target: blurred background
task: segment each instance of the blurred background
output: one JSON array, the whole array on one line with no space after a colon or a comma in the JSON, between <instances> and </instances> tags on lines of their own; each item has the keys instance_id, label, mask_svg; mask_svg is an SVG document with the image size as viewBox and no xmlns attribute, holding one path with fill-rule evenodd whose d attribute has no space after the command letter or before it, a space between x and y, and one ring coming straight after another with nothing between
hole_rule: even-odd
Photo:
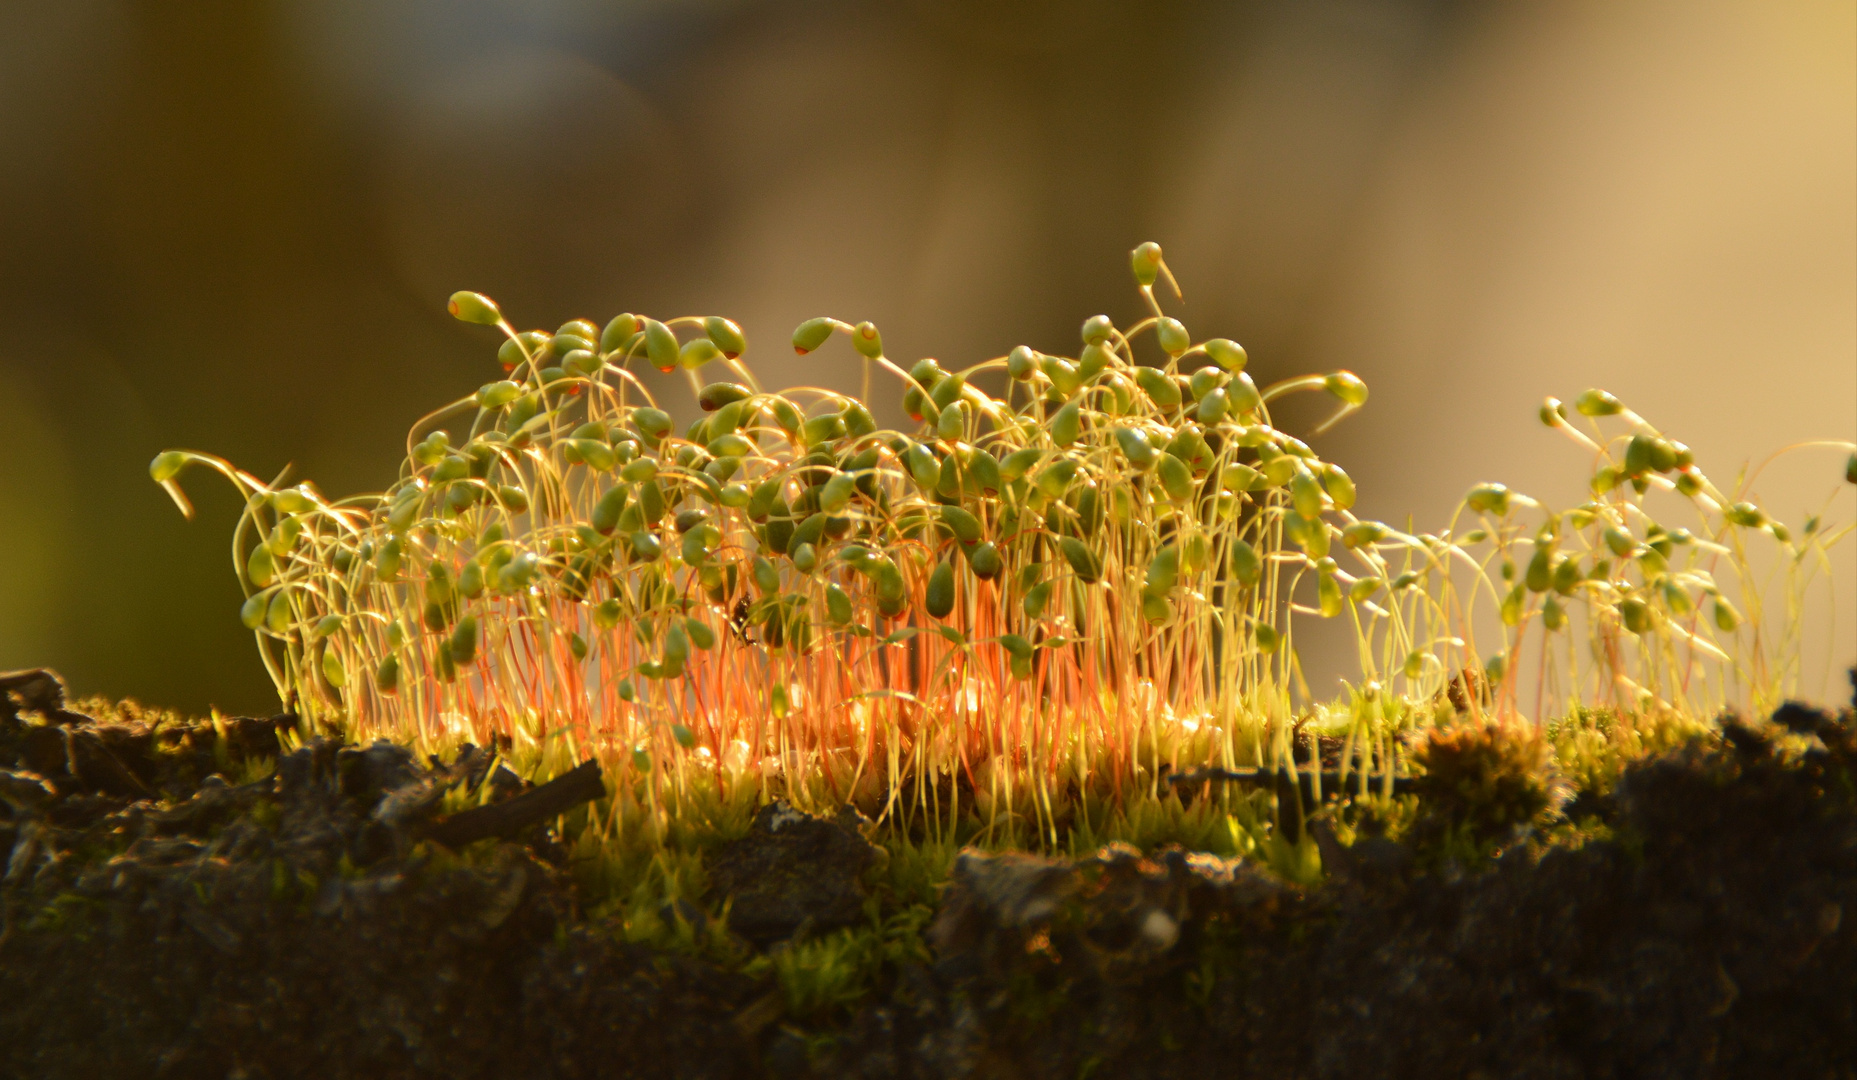
<instances>
[{"instance_id":1,"label":"blurred background","mask_svg":"<svg viewBox=\"0 0 1857 1080\"><path fill-rule=\"evenodd\" d=\"M1470 484L1494 478L1558 506L1580 502L1589 461L1533 418L1539 399L1602 385L1692 447L1717 480L1798 438L1857 438L1857 8L1847 0L1565 0L1561 2L964 0L879 4L750 0L199 0L186 4L67 0L0 7L0 669L55 665L77 689L187 708L269 712L277 702L238 614L228 543L238 507L226 484L190 473L200 518L186 523L145 472L160 448L214 451L267 478L288 465L335 496L380 489L393 479L412 420L494 377L494 338L443 313L454 288L490 293L519 326L552 327L573 316L727 314L745 325L762 381L857 387L849 348L796 359L784 343L796 322L819 313L878 323L893 356L969 364L1022 344L1072 354L1085 316L1138 317L1126 252L1156 239L1186 288L1178 313L1197 337L1230 336L1246 344L1258 379L1350 367L1373 387L1370 406L1317 444L1359 481L1362 513L1437 530ZM1843 456L1818 452L1762 472L1755 487L1770 510L1795 524L1836 489ZM1839 596L1810 617L1809 690L1854 657L1857 560L1845 544Z\"/></svg>"}]
</instances>

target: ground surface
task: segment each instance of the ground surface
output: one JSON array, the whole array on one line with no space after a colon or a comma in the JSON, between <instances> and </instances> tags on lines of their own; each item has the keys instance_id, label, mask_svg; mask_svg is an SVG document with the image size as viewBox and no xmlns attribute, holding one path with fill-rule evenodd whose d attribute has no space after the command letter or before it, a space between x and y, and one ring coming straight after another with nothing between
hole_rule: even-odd
<instances>
[{"instance_id":1,"label":"ground surface","mask_svg":"<svg viewBox=\"0 0 1857 1080\"><path fill-rule=\"evenodd\" d=\"M1778 753L1770 734L1732 726L1725 738L1631 766L1615 793L1575 804L1612 837L1575 848L1521 844L1474 871L1383 838L1342 847L1321 831L1329 883L1307 893L1233 859L1117 848L1078 862L974 854L958 860L929 937L929 960L890 966L863 1003L803 1020L790 1016L772 982L684 954L625 944L598 920L585 918L558 847L538 831L476 842L463 859L430 842L438 791L450 782L484 782L488 759L422 764L398 748L312 744L282 758L268 778L238 785L277 744L270 721L248 720L213 728L95 723L30 686L0 698L0 851L9 851L0 942L0 1077L1176 1077L1857 1077L1857 721L1798 711L1779 718L1810 737L1805 752ZM854 879L870 860L852 819L831 821L767 807L750 837L714 860L757 951L821 929L800 915L780 916L781 889L812 889L799 908L856 911ZM772 886L772 857L797 870Z\"/></svg>"}]
</instances>

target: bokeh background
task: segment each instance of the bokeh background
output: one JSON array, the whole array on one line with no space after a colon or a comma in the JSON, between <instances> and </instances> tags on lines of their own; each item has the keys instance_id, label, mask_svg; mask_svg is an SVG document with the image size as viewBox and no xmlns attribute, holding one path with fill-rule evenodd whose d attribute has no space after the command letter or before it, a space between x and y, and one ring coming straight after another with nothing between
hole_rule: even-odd
<instances>
[{"instance_id":1,"label":"bokeh background","mask_svg":"<svg viewBox=\"0 0 1857 1080\"><path fill-rule=\"evenodd\" d=\"M1347 366L1373 386L1373 402L1320 445L1361 483L1363 512L1437 529L1469 484L1494 478L1555 504L1579 502L1587 461L1532 418L1539 399L1604 385L1692 446L1714 477L1801 437L1857 437L1857 8L1847 0L1567 0L1526 2L975 0L869 4L756 0L198 0L183 4L64 0L0 5L0 668L51 664L79 689L196 709L271 710L276 700L243 628L228 550L235 500L203 474L191 482L201 517L187 524L145 474L149 458L171 445L215 451L267 477L288 464L335 495L379 489L392 480L410 421L491 378L493 340L442 312L452 289L487 291L523 326L631 312L728 314L746 326L764 382L856 386L849 349L797 360L783 344L794 323L817 314L877 321L893 354L973 363L1021 343L1071 353L1086 315L1136 316L1125 253L1143 239L1160 241L1187 291L1178 313L1196 334L1240 339L1262 378ZM1842 459L1820 453L1760 476L1768 507L1795 523L1835 490ZM1853 659L1852 546L1845 545L1840 595L1811 618L1815 679Z\"/></svg>"}]
</instances>

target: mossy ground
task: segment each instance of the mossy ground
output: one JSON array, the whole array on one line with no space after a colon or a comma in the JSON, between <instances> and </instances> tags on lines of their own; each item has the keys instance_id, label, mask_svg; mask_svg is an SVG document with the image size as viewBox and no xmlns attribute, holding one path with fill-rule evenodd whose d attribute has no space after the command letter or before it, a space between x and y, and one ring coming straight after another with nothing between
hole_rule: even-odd
<instances>
[{"instance_id":1,"label":"mossy ground","mask_svg":"<svg viewBox=\"0 0 1857 1080\"><path fill-rule=\"evenodd\" d=\"M29 710L6 721L10 850L0 954L0 1075L55 1076L1358 1076L1851 1075L1857 1024L1857 720L1794 711L1758 728L1665 719L1653 728L1589 713L1549 727L1518 756L1464 728L1450 734L1464 775L1399 796L1314 805L1294 844L1270 823L1270 792L1247 795L1245 822L1206 793L1132 802L1093 833L1067 837L1073 857L995 855L979 819L937 838L803 818L879 851L852 874L862 901L846 921L751 941L730 929L744 896L717 892L710 872L756 828L745 814L693 825L662 843L591 857L598 807L520 836L449 851L420 837L429 818L521 790L494 769L398 818L416 787L452 774L400 750L311 743L278 760L268 721L208 724L91 702L52 719Z\"/></svg>"}]
</instances>

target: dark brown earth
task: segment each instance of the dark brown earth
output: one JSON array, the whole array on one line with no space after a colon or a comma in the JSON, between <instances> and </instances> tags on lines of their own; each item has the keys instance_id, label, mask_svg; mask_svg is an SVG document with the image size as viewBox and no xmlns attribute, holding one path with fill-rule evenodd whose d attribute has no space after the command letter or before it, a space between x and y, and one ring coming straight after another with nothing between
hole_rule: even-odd
<instances>
[{"instance_id":1,"label":"dark brown earth","mask_svg":"<svg viewBox=\"0 0 1857 1080\"><path fill-rule=\"evenodd\" d=\"M1857 718L1789 706L1759 730L1731 723L1720 740L1632 766L1613 795L1580 794L1569 809L1612 833L1577 847L1518 841L1487 865L1465 866L1381 837L1343 849L1315 816L1330 884L1306 893L1234 859L1116 847L1077 862L971 853L959 859L930 936L935 962L886 972L868 1003L827 1022L784 1019L771 983L676 953L628 945L582 910L559 848L543 828L479 842L461 859L430 839L444 786L485 783L512 799L523 786L484 753L422 764L401 748L313 742L280 759L273 777L237 786L242 762L276 754L282 718L203 726L98 723L65 706L60 687L0 684L0 852L8 852L0 934L0 1077L1084 1077L1857 1077ZM763 808L765 841L718 852L713 872L760 948L849 917L869 855L855 825ZM811 868L785 876L813 891L799 902L768 886L775 854ZM1773 740L1786 727L1810 739L1782 754Z\"/></svg>"}]
</instances>

